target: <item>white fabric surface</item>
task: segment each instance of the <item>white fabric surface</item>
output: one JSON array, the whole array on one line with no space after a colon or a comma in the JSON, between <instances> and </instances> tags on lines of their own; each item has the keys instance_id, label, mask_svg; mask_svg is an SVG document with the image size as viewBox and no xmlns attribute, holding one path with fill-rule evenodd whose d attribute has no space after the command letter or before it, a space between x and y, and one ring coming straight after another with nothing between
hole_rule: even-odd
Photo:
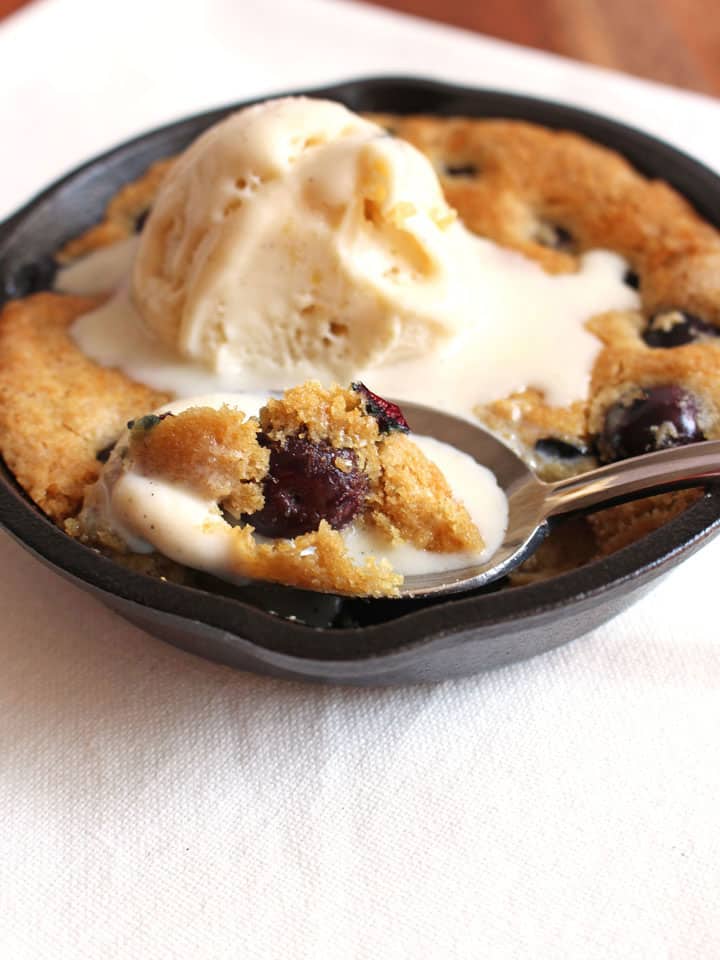
<instances>
[{"instance_id":1,"label":"white fabric surface","mask_svg":"<svg viewBox=\"0 0 720 960\"><path fill-rule=\"evenodd\" d=\"M550 958L679 960L720 957L720 760L720 644L714 606L720 541L701 551L622 617L550 655L471 679L423 687L375 691L323 688L253 678L188 656L134 629L59 578L4 536L0 540L0 656L0 953L15 960L98 958ZM332 0L265 0L261 3L46 0L0 24L0 101L3 135L2 215L69 166L132 133L175 116L250 95L372 72L413 72L554 97L604 111L662 135L720 169L720 113L717 102L435 26Z\"/></svg>"}]
</instances>

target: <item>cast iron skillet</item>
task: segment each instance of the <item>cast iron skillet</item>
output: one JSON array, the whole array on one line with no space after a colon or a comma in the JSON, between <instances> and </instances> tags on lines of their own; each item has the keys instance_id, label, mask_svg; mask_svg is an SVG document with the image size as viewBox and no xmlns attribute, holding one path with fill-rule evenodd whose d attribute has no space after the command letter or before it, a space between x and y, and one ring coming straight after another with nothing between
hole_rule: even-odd
<instances>
[{"instance_id":1,"label":"cast iron skillet","mask_svg":"<svg viewBox=\"0 0 720 960\"><path fill-rule=\"evenodd\" d=\"M265 585L233 589L205 577L190 589L129 572L64 535L23 494L4 464L0 464L0 522L19 542L46 563L134 623L183 649L244 669L290 677L369 685L433 680L471 673L535 655L582 635L627 607L657 578L719 531L720 522L720 487L710 487L703 498L667 525L610 557L541 584L503 590L496 587L438 601L351 601ZM518 118L576 131L619 151L646 175L666 179L692 203L702 216L720 228L720 179L696 161L665 144L616 122L567 106L511 94L452 86L422 79L393 77L356 80L306 92L339 100L354 110ZM106 204L122 185L138 177L154 159L177 153L207 127L242 104L234 104L156 130L109 151L59 181L0 226L0 279L5 298L19 296L52 283L52 252L99 219Z\"/></svg>"}]
</instances>

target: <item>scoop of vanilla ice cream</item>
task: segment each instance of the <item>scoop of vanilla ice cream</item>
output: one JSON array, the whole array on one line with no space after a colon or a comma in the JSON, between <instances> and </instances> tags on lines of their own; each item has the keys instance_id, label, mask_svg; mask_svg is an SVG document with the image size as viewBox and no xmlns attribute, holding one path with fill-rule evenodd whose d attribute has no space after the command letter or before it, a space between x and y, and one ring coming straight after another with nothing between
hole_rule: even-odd
<instances>
[{"instance_id":1,"label":"scoop of vanilla ice cream","mask_svg":"<svg viewBox=\"0 0 720 960\"><path fill-rule=\"evenodd\" d=\"M422 354L449 340L460 327L462 285L455 281L452 232L462 229L445 201L432 166L419 151L336 103L306 98L283 98L254 106L233 115L203 134L174 164L161 189L145 227L133 269L132 298L145 323L155 335L185 356L222 372L237 371L247 385L282 386L308 372L345 379L358 369Z\"/></svg>"}]
</instances>

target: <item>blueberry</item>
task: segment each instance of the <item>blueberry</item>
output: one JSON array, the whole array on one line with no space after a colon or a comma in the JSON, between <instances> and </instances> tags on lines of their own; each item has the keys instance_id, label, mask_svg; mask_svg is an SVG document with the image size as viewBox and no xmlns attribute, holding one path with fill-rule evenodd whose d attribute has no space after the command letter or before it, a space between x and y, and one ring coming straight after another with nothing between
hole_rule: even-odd
<instances>
[{"instance_id":1,"label":"blueberry","mask_svg":"<svg viewBox=\"0 0 720 960\"><path fill-rule=\"evenodd\" d=\"M107 462L114 448L115 443L111 443L97 452L95 456L97 461L103 464Z\"/></svg>"},{"instance_id":2,"label":"blueberry","mask_svg":"<svg viewBox=\"0 0 720 960\"><path fill-rule=\"evenodd\" d=\"M147 220L148 216L150 212L149 208L145 208L136 218L134 224L134 230L137 234L141 233Z\"/></svg>"},{"instance_id":3,"label":"blueberry","mask_svg":"<svg viewBox=\"0 0 720 960\"><path fill-rule=\"evenodd\" d=\"M579 441L577 445L552 437L538 439L535 445L535 451L544 458L555 460L572 460L589 455L591 449L587 446Z\"/></svg>"},{"instance_id":4,"label":"blueberry","mask_svg":"<svg viewBox=\"0 0 720 960\"><path fill-rule=\"evenodd\" d=\"M635 290L639 290L640 286L640 277L637 272L629 268L625 272L623 278L623 282L628 286Z\"/></svg>"},{"instance_id":5,"label":"blueberry","mask_svg":"<svg viewBox=\"0 0 720 960\"><path fill-rule=\"evenodd\" d=\"M57 270L57 263L52 256L45 255L22 265L10 273L3 281L2 291L3 299L7 300L25 297L31 294L52 288Z\"/></svg>"},{"instance_id":6,"label":"blueberry","mask_svg":"<svg viewBox=\"0 0 720 960\"><path fill-rule=\"evenodd\" d=\"M400 407L396 404L383 398L371 391L361 381L351 383L351 388L361 397L366 414L373 417L377 420L380 433L389 433L393 431L409 432L410 428Z\"/></svg>"},{"instance_id":7,"label":"blueberry","mask_svg":"<svg viewBox=\"0 0 720 960\"><path fill-rule=\"evenodd\" d=\"M317 443L301 437L291 437L280 443L259 434L260 443L270 448L269 471L263 486L265 504L261 510L245 518L262 536L290 538L317 529L321 520L325 520L335 529L340 529L352 521L362 508L369 488L367 475L359 469L355 455L350 449L338 450L326 442Z\"/></svg>"},{"instance_id":8,"label":"blueberry","mask_svg":"<svg viewBox=\"0 0 720 960\"><path fill-rule=\"evenodd\" d=\"M143 431L148 431L167 418L175 416L170 411L159 414L147 414L135 419L128 421L126 425L128 430Z\"/></svg>"},{"instance_id":9,"label":"blueberry","mask_svg":"<svg viewBox=\"0 0 720 960\"><path fill-rule=\"evenodd\" d=\"M538 225L533 238L539 244L561 252L566 252L570 253L576 251L576 242L572 233L566 228L560 225L545 221L541 221Z\"/></svg>"},{"instance_id":10,"label":"blueberry","mask_svg":"<svg viewBox=\"0 0 720 960\"><path fill-rule=\"evenodd\" d=\"M643 339L648 346L655 348L670 348L685 345L700 340L704 340L720 336L720 329L694 314L680 310L667 310L656 313L651 317L643 334Z\"/></svg>"},{"instance_id":11,"label":"blueberry","mask_svg":"<svg viewBox=\"0 0 720 960\"><path fill-rule=\"evenodd\" d=\"M605 462L611 462L678 445L682 445L705 439L698 423L698 402L692 394L676 385L664 385L634 391L611 406L606 413L604 426L597 443L600 458Z\"/></svg>"},{"instance_id":12,"label":"blueberry","mask_svg":"<svg viewBox=\"0 0 720 960\"><path fill-rule=\"evenodd\" d=\"M472 163L465 164L446 164L444 167L444 172L447 176L459 178L475 178L478 174L478 167Z\"/></svg>"}]
</instances>

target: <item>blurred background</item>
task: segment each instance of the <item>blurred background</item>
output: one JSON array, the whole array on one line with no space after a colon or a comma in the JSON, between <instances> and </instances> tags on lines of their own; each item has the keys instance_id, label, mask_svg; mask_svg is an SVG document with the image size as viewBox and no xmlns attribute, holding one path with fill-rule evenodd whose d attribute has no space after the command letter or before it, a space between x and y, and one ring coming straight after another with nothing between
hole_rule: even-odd
<instances>
[{"instance_id":1,"label":"blurred background","mask_svg":"<svg viewBox=\"0 0 720 960\"><path fill-rule=\"evenodd\" d=\"M646 78L713 95L720 95L720 3L716 0L371 0L374 4L472 30L501 39L548 51Z\"/></svg>"},{"instance_id":2,"label":"blurred background","mask_svg":"<svg viewBox=\"0 0 720 960\"><path fill-rule=\"evenodd\" d=\"M720 97L720 0L368 0L374 5L460 27L504 40L547 51L665 83ZM0 0L0 18L7 16L33 0ZM331 0L340 4L346 0Z\"/></svg>"}]
</instances>

